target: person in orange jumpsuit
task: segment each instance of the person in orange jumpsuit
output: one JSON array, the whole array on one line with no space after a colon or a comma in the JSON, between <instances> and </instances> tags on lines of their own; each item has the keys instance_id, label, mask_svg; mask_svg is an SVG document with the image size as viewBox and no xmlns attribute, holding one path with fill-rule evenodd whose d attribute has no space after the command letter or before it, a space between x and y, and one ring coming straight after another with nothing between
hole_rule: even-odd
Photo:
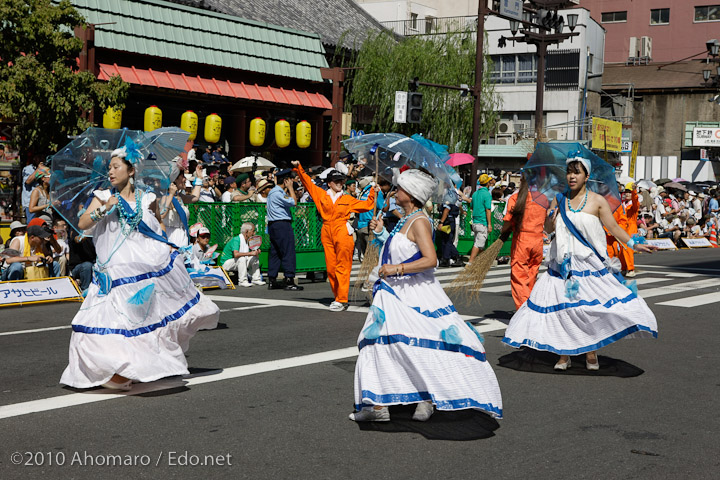
<instances>
[{"instance_id":1,"label":"person in orange jumpsuit","mask_svg":"<svg viewBox=\"0 0 720 480\"><path fill-rule=\"evenodd\" d=\"M359 213L371 210L375 204L376 189L372 189L366 200L360 200L348 195L342 195L346 176L335 170L328 173L326 180L329 187L327 191L317 186L305 172L298 161L293 161L292 164L306 190L312 198L323 220L323 226L321 232L321 239L324 249L328 277L335 299L328 308L332 311L342 311L347 309L351 270L354 245L353 237L347 222L351 213Z\"/></svg>"},{"instance_id":2,"label":"person in orange jumpsuit","mask_svg":"<svg viewBox=\"0 0 720 480\"><path fill-rule=\"evenodd\" d=\"M518 198L519 191L510 196L507 202L502 232L512 228L513 234L511 249L511 292L516 308L519 309L529 297L532 289L537 279L538 271L543 259L543 247L544 225L548 210L532 200L531 194L527 194L524 213L521 220L521 225L516 225L516 219L514 215L515 206ZM522 182L526 182L523 177Z\"/></svg>"},{"instance_id":3,"label":"person in orange jumpsuit","mask_svg":"<svg viewBox=\"0 0 720 480\"><path fill-rule=\"evenodd\" d=\"M613 216L620 227L631 236L638 232L637 223L637 217L639 210L639 199L634 184L628 183L625 187L619 185L621 191L623 191L621 205L614 211ZM635 277L634 264L634 252L624 246L612 236L608 234L606 238L608 255L619 259L625 276L630 277Z\"/></svg>"}]
</instances>

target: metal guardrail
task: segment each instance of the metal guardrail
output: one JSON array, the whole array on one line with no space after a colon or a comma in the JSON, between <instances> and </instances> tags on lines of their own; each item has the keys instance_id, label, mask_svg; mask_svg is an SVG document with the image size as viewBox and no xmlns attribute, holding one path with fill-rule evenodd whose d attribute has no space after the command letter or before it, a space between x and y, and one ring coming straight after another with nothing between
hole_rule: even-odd
<instances>
[{"instance_id":1,"label":"metal guardrail","mask_svg":"<svg viewBox=\"0 0 720 480\"><path fill-rule=\"evenodd\" d=\"M405 36L418 35L427 35L444 34L461 31L477 29L477 16L457 16L455 17L446 17L418 19L380 22L383 26L397 34Z\"/></svg>"}]
</instances>

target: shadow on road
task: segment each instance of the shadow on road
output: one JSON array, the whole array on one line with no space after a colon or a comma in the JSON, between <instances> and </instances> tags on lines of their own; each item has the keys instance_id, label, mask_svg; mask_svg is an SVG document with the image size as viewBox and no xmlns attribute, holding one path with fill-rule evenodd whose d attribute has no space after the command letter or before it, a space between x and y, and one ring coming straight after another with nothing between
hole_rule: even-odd
<instances>
[{"instance_id":1,"label":"shadow on road","mask_svg":"<svg viewBox=\"0 0 720 480\"><path fill-rule=\"evenodd\" d=\"M358 427L364 431L374 431L390 433L417 433L430 440L470 441L494 437L494 431L499 428L499 423L489 415L475 410L463 410L446 412L437 410L427 422L419 422L411 419L415 409L415 404L405 405L390 406L391 422L359 422Z\"/></svg>"},{"instance_id":2,"label":"shadow on road","mask_svg":"<svg viewBox=\"0 0 720 480\"><path fill-rule=\"evenodd\" d=\"M498 361L499 366L519 371L565 375L613 376L623 378L635 377L645 373L642 369L624 361L605 356L598 355L600 369L596 371L590 371L585 368L585 355L571 356L572 367L565 371L557 371L553 368L558 359L558 355L550 352L537 351L526 348L522 349L500 357Z\"/></svg>"}]
</instances>

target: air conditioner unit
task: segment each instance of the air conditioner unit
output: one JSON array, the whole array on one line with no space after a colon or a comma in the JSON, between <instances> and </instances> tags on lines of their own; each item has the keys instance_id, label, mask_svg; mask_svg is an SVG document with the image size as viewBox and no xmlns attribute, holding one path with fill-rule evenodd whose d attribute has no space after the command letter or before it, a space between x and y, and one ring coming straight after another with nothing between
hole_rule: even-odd
<instances>
[{"instance_id":1,"label":"air conditioner unit","mask_svg":"<svg viewBox=\"0 0 720 480\"><path fill-rule=\"evenodd\" d=\"M501 134L513 134L514 132L514 126L512 122L510 121L501 121L498 126L498 133Z\"/></svg>"},{"instance_id":2,"label":"air conditioner unit","mask_svg":"<svg viewBox=\"0 0 720 480\"><path fill-rule=\"evenodd\" d=\"M553 140L557 140L559 135L559 131L555 129L552 129L547 131L547 135L548 139Z\"/></svg>"},{"instance_id":3,"label":"air conditioner unit","mask_svg":"<svg viewBox=\"0 0 720 480\"><path fill-rule=\"evenodd\" d=\"M637 37L630 37L629 42L629 52L628 57L631 58L638 58L640 55L640 39Z\"/></svg>"},{"instance_id":4,"label":"air conditioner unit","mask_svg":"<svg viewBox=\"0 0 720 480\"><path fill-rule=\"evenodd\" d=\"M514 129L514 133L519 134L521 134L527 136L531 131L529 124L524 122L520 122L518 123L514 123L513 127Z\"/></svg>"},{"instance_id":5,"label":"air conditioner unit","mask_svg":"<svg viewBox=\"0 0 720 480\"><path fill-rule=\"evenodd\" d=\"M511 135L500 135L496 136L496 145L514 145L513 136Z\"/></svg>"},{"instance_id":6,"label":"air conditioner unit","mask_svg":"<svg viewBox=\"0 0 720 480\"><path fill-rule=\"evenodd\" d=\"M651 59L652 57L652 37L647 36L643 36L641 39L640 52L640 56L644 58Z\"/></svg>"}]
</instances>

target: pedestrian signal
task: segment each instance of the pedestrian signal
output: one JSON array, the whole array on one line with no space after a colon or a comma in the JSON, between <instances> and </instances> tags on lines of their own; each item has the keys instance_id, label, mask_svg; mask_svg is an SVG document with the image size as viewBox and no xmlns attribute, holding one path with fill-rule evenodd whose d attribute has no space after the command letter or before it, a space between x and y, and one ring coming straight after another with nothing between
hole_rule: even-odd
<instances>
[{"instance_id":1,"label":"pedestrian signal","mask_svg":"<svg viewBox=\"0 0 720 480\"><path fill-rule=\"evenodd\" d=\"M407 123L417 124L421 123L422 117L422 100L423 94L418 92L408 92L407 107Z\"/></svg>"}]
</instances>

